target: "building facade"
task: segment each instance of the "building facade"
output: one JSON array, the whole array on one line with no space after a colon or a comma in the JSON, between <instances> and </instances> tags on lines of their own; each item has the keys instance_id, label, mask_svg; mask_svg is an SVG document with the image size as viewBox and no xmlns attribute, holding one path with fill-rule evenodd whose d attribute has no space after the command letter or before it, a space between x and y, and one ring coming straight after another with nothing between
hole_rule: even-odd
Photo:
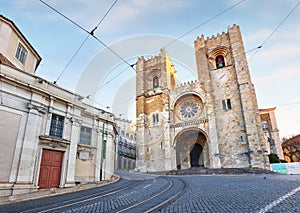
<instances>
[{"instance_id":1,"label":"building facade","mask_svg":"<svg viewBox=\"0 0 300 213\"><path fill-rule=\"evenodd\" d=\"M114 161L116 128L113 114L102 109L96 107L81 96L66 90L35 75L34 74L41 58L12 21L0 15L0 57L1 61L0 68L0 136L0 149L3 153L0 165L0 196L20 194L35 191L40 188L70 187L75 186L76 182L97 182L101 180L109 180L114 172Z\"/></svg>"},{"instance_id":2,"label":"building facade","mask_svg":"<svg viewBox=\"0 0 300 213\"><path fill-rule=\"evenodd\" d=\"M244 48L239 26L233 25L233 27L228 27L228 31L206 39L202 36L197 38L194 43L198 76L198 80L177 85L176 80L176 71L168 53L162 49L157 56L147 59L140 57L136 65L136 83L137 149L137 170L142 172L153 171L162 171L202 166L213 168L256 167L269 168L266 145L263 135L255 91L251 80Z\"/></svg>"},{"instance_id":3,"label":"building facade","mask_svg":"<svg viewBox=\"0 0 300 213\"><path fill-rule=\"evenodd\" d=\"M275 113L276 107L271 108L259 109L259 111L262 123L262 127L264 135L265 140L267 141L267 149L269 153L273 153L278 155L279 159L284 159L282 147L282 145L279 134L279 130L277 125Z\"/></svg>"},{"instance_id":4,"label":"building facade","mask_svg":"<svg viewBox=\"0 0 300 213\"><path fill-rule=\"evenodd\" d=\"M135 169L136 161L136 143L135 126L133 122L129 120L121 118L117 118L115 119L118 132L117 139L118 142L116 156L116 164L115 168L121 170L131 170Z\"/></svg>"},{"instance_id":5,"label":"building facade","mask_svg":"<svg viewBox=\"0 0 300 213\"><path fill-rule=\"evenodd\" d=\"M300 134L295 136L294 136L288 139L282 143L282 147L284 156L284 161L285 159L288 163L293 162L300 162Z\"/></svg>"}]
</instances>

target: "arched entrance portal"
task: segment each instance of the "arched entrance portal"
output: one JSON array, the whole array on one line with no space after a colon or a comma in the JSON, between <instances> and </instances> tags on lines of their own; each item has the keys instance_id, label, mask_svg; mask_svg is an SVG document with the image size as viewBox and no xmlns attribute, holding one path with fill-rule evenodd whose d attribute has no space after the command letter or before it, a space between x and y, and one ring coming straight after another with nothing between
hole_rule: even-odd
<instances>
[{"instance_id":1,"label":"arched entrance portal","mask_svg":"<svg viewBox=\"0 0 300 213\"><path fill-rule=\"evenodd\" d=\"M207 140L204 134L198 130L186 130L178 135L175 139L176 147L176 158L177 168L180 169L187 169L185 168L204 166L203 155L203 150L206 140Z\"/></svg>"},{"instance_id":2,"label":"arched entrance portal","mask_svg":"<svg viewBox=\"0 0 300 213\"><path fill-rule=\"evenodd\" d=\"M199 164L200 156L201 154L203 149L201 145L197 143L195 143L193 148L192 149L190 153L190 163L191 167L198 167L201 165Z\"/></svg>"}]
</instances>

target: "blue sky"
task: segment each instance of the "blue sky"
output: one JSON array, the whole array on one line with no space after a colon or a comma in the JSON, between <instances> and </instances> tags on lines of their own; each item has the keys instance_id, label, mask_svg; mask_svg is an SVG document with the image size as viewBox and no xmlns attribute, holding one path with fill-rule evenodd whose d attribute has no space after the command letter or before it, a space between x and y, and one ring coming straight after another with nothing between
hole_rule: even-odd
<instances>
[{"instance_id":1,"label":"blue sky","mask_svg":"<svg viewBox=\"0 0 300 213\"><path fill-rule=\"evenodd\" d=\"M144 55L148 56L156 52L167 43L185 33L240 1L236 0L212 0L208 1L192 0L119 0L95 32L96 37L112 48L130 64L136 63L137 57ZM298 57L300 53L300 5L270 38L254 57L248 62L253 82L255 87L260 108L276 106L277 121L281 136L300 134L300 91L299 87L300 77L300 61ZM13 0L9 1L0 1L0 13L13 21L23 33L39 53L43 59L36 74L52 82L56 80L87 35L86 33L48 8L38 0ZM227 26L240 25L246 51L253 49L262 44L298 2L298 0L245 0L232 9L203 25L171 45L166 47L175 63L179 76L180 81L195 79L193 43L195 38L204 34L207 38L227 30ZM129 91L134 81L134 71L93 38L90 37L60 78L57 84L69 90L78 92L85 96L93 93L95 100L103 106L114 106L113 111L118 111L120 106L124 105L126 109L121 112L125 116L133 120L134 115L129 112L133 110L134 102L134 91ZM95 27L114 1L102 0L45 0L45 1L89 31ZM248 59L252 58L253 51L247 54ZM120 72L117 78L113 77ZM185 52L180 48L184 46Z\"/></svg>"}]
</instances>

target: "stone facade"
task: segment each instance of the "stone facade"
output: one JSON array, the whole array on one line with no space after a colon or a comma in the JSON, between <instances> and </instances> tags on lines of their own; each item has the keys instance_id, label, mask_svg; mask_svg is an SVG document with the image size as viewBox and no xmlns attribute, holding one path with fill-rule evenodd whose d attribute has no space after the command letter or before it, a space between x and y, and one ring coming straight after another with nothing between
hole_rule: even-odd
<instances>
[{"instance_id":1,"label":"stone facade","mask_svg":"<svg viewBox=\"0 0 300 213\"><path fill-rule=\"evenodd\" d=\"M284 159L282 147L282 143L279 134L279 130L277 124L275 113L276 107L271 107L273 108L269 108L259 109L261 119L262 123L262 127L264 135L264 137L267 142L267 149L269 153L273 153L278 155L279 159Z\"/></svg>"},{"instance_id":2,"label":"stone facade","mask_svg":"<svg viewBox=\"0 0 300 213\"><path fill-rule=\"evenodd\" d=\"M66 187L75 186L76 182L97 182L101 180L109 180L114 173L115 138L116 132L115 123L113 114L97 107L93 103L79 95L66 90L46 80L34 75L35 69L41 59L36 53L36 59L30 58L35 52L21 33L11 21L0 16L0 27L1 39L5 38L8 40L1 40L1 48L5 46L10 47L0 54L1 58L0 71L0 136L0 147L2 159L0 165L0 196L20 194L35 191L39 188ZM22 41L23 48L28 52L17 60L16 52L20 43L16 41ZM20 64L19 59L22 59L23 67L19 68ZM5 34L3 34L3 26L5 26Z\"/></svg>"},{"instance_id":3,"label":"stone facade","mask_svg":"<svg viewBox=\"0 0 300 213\"><path fill-rule=\"evenodd\" d=\"M212 168L257 167L268 168L269 164L267 156L266 143L264 139L255 91L251 80L240 30L239 26L233 25L233 27L228 27L228 31L206 39L202 36L197 38L194 43L198 75L198 80L177 85L176 80L176 70L166 50L162 49L157 56L147 59L140 57L136 65L136 104L137 126L137 170L142 172L153 171L161 171L201 166Z\"/></svg>"}]
</instances>

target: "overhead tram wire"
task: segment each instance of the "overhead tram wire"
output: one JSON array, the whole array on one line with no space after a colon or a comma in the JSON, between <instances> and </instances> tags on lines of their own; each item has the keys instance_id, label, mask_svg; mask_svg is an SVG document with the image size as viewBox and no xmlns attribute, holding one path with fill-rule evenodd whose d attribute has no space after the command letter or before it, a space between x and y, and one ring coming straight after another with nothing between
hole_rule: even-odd
<instances>
[{"instance_id":1,"label":"overhead tram wire","mask_svg":"<svg viewBox=\"0 0 300 213\"><path fill-rule=\"evenodd\" d=\"M172 41L163 46L164 47L166 47L170 45L184 37L194 31L200 27L201 27L215 19L220 16L237 6L247 0L241 0L229 7L219 13L208 19L203 22L190 30L178 37Z\"/></svg>"},{"instance_id":2,"label":"overhead tram wire","mask_svg":"<svg viewBox=\"0 0 300 213\"><path fill-rule=\"evenodd\" d=\"M287 106L296 105L300 104L300 100L299 102L294 102L282 104L281 104L276 107L280 107Z\"/></svg>"},{"instance_id":3,"label":"overhead tram wire","mask_svg":"<svg viewBox=\"0 0 300 213\"><path fill-rule=\"evenodd\" d=\"M79 28L90 35L95 39L101 44L105 47L116 56L129 66L135 71L133 67L135 65L131 65L123 58L117 53L101 40L97 37L94 35L94 31L97 29L95 28L90 32L77 23L71 19L67 17L67 16L60 12L56 9L42 0L38 0L55 12L60 15L64 18L68 20L68 21L72 23Z\"/></svg>"},{"instance_id":4,"label":"overhead tram wire","mask_svg":"<svg viewBox=\"0 0 300 213\"><path fill-rule=\"evenodd\" d=\"M67 69L72 62L75 57L76 57L80 50L84 45L92 33L93 35L95 31L103 21L108 14L117 2L119 0L115 0L111 6L105 14L101 19L94 29L89 33L85 39L81 44L69 61L65 67L56 80L55 82L54 80L54 84L56 84L63 74Z\"/></svg>"},{"instance_id":5,"label":"overhead tram wire","mask_svg":"<svg viewBox=\"0 0 300 213\"><path fill-rule=\"evenodd\" d=\"M112 81L122 74L122 73L128 69L128 67L125 68L112 77L112 78L107 81L102 85L101 85L94 91L87 96L86 97L88 98L96 93L107 85ZM129 65L133 68L136 64L136 63L133 64Z\"/></svg>"},{"instance_id":6,"label":"overhead tram wire","mask_svg":"<svg viewBox=\"0 0 300 213\"><path fill-rule=\"evenodd\" d=\"M168 46L180 39L184 37L198 28L208 23L214 19L218 17L237 6L238 5L247 0L243 0L236 3L230 7L226 9L197 26L185 33L180 36L172 41L163 46L164 47ZM256 50L256 51L249 60L250 61L257 53L266 43L273 35L279 28L287 19L294 11L299 5L300 3L299 1L296 5L283 20L273 31L262 44L255 48L249 50L245 52L246 54L252 52ZM127 69L127 68L117 74L111 79L109 80L103 85L99 88L98 87L97 91L92 93L91 95L95 93L104 87L117 77L123 72ZM279 105L281 106L297 104L299 104L300 102L294 102L296 103L285 104ZM131 64L125 63L132 67L132 69L135 64L129 65Z\"/></svg>"},{"instance_id":7,"label":"overhead tram wire","mask_svg":"<svg viewBox=\"0 0 300 213\"><path fill-rule=\"evenodd\" d=\"M71 58L62 71L59 75L58 77L54 82L54 84L56 84L63 74L67 69L72 62L75 57L76 57L80 50L84 45L85 43L88 39L90 35L90 33L84 40L76 51Z\"/></svg>"},{"instance_id":8,"label":"overhead tram wire","mask_svg":"<svg viewBox=\"0 0 300 213\"><path fill-rule=\"evenodd\" d=\"M247 0L242 0L238 2L227 8L219 13L208 19L199 25L198 25L180 36L176 38L172 41L163 46L164 47L168 46L180 39L184 37L200 27L208 23L214 19L220 16L237 6ZM117 77L123 72L127 69L125 69L121 71L111 79L106 82L105 84L100 87L95 91L88 96L90 96L94 94L98 91L104 87L113 80ZM129 65L133 68L133 66L136 64L131 64L133 65ZM253 49L249 51L252 51L256 49L256 48ZM157 52L158 51L151 53L153 54ZM259 48L261 47L256 47Z\"/></svg>"},{"instance_id":9,"label":"overhead tram wire","mask_svg":"<svg viewBox=\"0 0 300 213\"><path fill-rule=\"evenodd\" d=\"M300 4L300 0L288 14L280 23L270 34L259 47L254 53L249 60L249 62L253 59L258 52L268 41L279 28L280 27L281 27L288 18L296 9Z\"/></svg>"}]
</instances>

